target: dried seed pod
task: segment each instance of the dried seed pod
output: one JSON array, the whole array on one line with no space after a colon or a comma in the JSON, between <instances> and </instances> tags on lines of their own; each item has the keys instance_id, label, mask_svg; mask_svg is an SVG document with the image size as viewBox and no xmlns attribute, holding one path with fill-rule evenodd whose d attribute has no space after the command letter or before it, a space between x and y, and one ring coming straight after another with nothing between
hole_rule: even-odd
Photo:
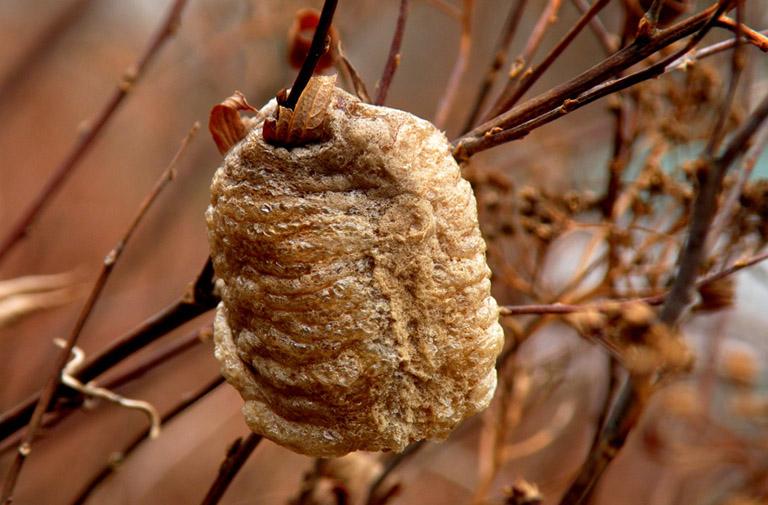
<instances>
[{"instance_id":1,"label":"dried seed pod","mask_svg":"<svg viewBox=\"0 0 768 505\"><path fill-rule=\"evenodd\" d=\"M496 303L490 294L490 273L485 260L485 245L479 231L475 199L469 183L462 178L445 136L429 123L403 111L367 105L334 86L325 109L325 140L296 147L279 147L265 141L261 122L229 153L212 182L212 202L206 213L211 254L217 275L223 280L222 301L215 318L216 355L225 377L245 399L244 414L250 429L298 452L319 457L337 456L356 450L400 450L419 439L443 440L462 420L488 406L496 384L495 360L504 342ZM277 105L274 100L262 110L262 117L275 117Z\"/></svg>"}]
</instances>

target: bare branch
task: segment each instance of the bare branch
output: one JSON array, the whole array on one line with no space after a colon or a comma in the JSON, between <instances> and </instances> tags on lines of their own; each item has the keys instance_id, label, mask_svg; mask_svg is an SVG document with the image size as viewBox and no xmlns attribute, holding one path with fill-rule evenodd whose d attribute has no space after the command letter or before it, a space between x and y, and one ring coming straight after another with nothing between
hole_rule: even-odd
<instances>
[{"instance_id":1,"label":"bare branch","mask_svg":"<svg viewBox=\"0 0 768 505\"><path fill-rule=\"evenodd\" d=\"M182 12L188 0L176 0L164 18L159 28L137 63L126 70L120 83L97 117L79 138L66 157L46 183L40 192L18 220L14 224L0 243L0 264L8 254L28 232L29 228L75 168L114 114L118 107L143 75L149 63L164 43L178 28Z\"/></svg>"},{"instance_id":2,"label":"bare branch","mask_svg":"<svg viewBox=\"0 0 768 505\"><path fill-rule=\"evenodd\" d=\"M401 55L400 50L409 9L409 4L410 0L401 0L399 10L396 28L393 38L385 67L379 84L376 98L374 104L379 106L385 103L387 94L396 70L399 65Z\"/></svg>"},{"instance_id":3,"label":"bare branch","mask_svg":"<svg viewBox=\"0 0 768 505\"><path fill-rule=\"evenodd\" d=\"M236 439L228 449L226 458L221 465L217 477L211 486L201 505L216 505L248 458L261 440L262 436L251 432L246 438L244 442L242 438Z\"/></svg>"}]
</instances>

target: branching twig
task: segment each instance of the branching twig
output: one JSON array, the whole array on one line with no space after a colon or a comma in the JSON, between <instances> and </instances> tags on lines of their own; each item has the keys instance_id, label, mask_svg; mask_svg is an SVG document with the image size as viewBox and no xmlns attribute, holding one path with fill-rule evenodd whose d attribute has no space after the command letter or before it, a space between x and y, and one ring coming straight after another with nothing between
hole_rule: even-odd
<instances>
[{"instance_id":1,"label":"branching twig","mask_svg":"<svg viewBox=\"0 0 768 505\"><path fill-rule=\"evenodd\" d=\"M564 36L540 64L535 67L529 67L527 71L522 75L516 87L507 87L489 116L492 117L502 111L508 109L516 103L551 65L554 61L570 44L581 31L610 0L597 0L581 17L577 22Z\"/></svg>"},{"instance_id":2,"label":"branching twig","mask_svg":"<svg viewBox=\"0 0 768 505\"><path fill-rule=\"evenodd\" d=\"M84 382L88 382L107 370L174 329L208 311L214 308L218 302L218 297L213 294L213 267L209 258L200 274L188 289L186 294L172 304L151 317L135 328L92 355L79 370L75 377ZM12 409L0 415L0 440L5 439L29 421L35 405L41 397L40 391Z\"/></svg>"},{"instance_id":3,"label":"branching twig","mask_svg":"<svg viewBox=\"0 0 768 505\"><path fill-rule=\"evenodd\" d=\"M380 106L385 103L388 91L401 58L400 50L409 9L410 0L401 0L399 10L396 28L392 41L386 64L380 81L378 87L376 98L374 104Z\"/></svg>"},{"instance_id":4,"label":"branching twig","mask_svg":"<svg viewBox=\"0 0 768 505\"><path fill-rule=\"evenodd\" d=\"M205 497L200 505L216 505L219 501L236 475L245 463L247 459L261 440L263 436L252 433L247 436L244 442L242 438L236 439L229 448L225 459L220 466L218 474Z\"/></svg>"},{"instance_id":5,"label":"branching twig","mask_svg":"<svg viewBox=\"0 0 768 505\"><path fill-rule=\"evenodd\" d=\"M598 312L613 311L622 304L645 303L653 306L663 304L667 299L669 293L662 294L640 298L616 300L592 304L579 304L573 305L556 303L554 304L532 305L500 306L500 316L540 315L549 314L567 314L594 311ZM751 257L736 261L728 267L705 276L694 285L699 289L731 275L743 269L754 265L768 259L768 250Z\"/></svg>"},{"instance_id":6,"label":"branching twig","mask_svg":"<svg viewBox=\"0 0 768 505\"><path fill-rule=\"evenodd\" d=\"M162 424L167 423L215 389L224 382L223 377L218 376L192 395L186 396L174 407L167 413L162 416ZM118 469L113 457L111 461L104 466L82 489L71 503L71 505L81 505L86 502L91 493L97 488L97 486ZM119 456L119 461L123 461L146 439L149 434L149 430L144 430L120 451Z\"/></svg>"},{"instance_id":7,"label":"branching twig","mask_svg":"<svg viewBox=\"0 0 768 505\"><path fill-rule=\"evenodd\" d=\"M29 228L41 212L71 173L89 149L98 135L113 116L118 107L144 73L148 65L163 44L178 28L182 11L188 0L176 0L169 10L159 28L141 57L135 65L128 68L124 74L120 83L109 100L96 118L80 137L40 192L18 220L13 224L10 230L0 243L0 263L4 260L9 252L26 234Z\"/></svg>"},{"instance_id":8,"label":"branching twig","mask_svg":"<svg viewBox=\"0 0 768 505\"><path fill-rule=\"evenodd\" d=\"M503 29L502 34L497 43L494 53L494 57L476 98L464 128L463 132L470 130L474 125L481 111L488 93L493 85L500 69L504 63L508 49L519 25L523 12L528 0L518 0L512 4Z\"/></svg>"},{"instance_id":9,"label":"branching twig","mask_svg":"<svg viewBox=\"0 0 768 505\"><path fill-rule=\"evenodd\" d=\"M285 102L281 104L284 107L291 109L295 107L301 94L312 76L319 59L326 51L328 47L328 32L331 26L338 0L325 0L325 1L313 38L308 54L291 88L291 90Z\"/></svg>"},{"instance_id":10,"label":"branching twig","mask_svg":"<svg viewBox=\"0 0 768 505\"><path fill-rule=\"evenodd\" d=\"M136 215L123 236L107 256L97 279L88 298L83 306L76 322L54 366L50 377L36 405L29 422L27 430L20 444L17 455L6 477L0 503L10 503L14 487L25 460L31 450L31 446L43 416L54 397L61 381L61 374L68 361L76 342L96 303L112 271L126 244L133 234L139 223L164 187L174 178L176 171L176 166L189 141L196 132L200 125L196 123L192 130L184 140L171 162L151 191L140 205Z\"/></svg>"},{"instance_id":11,"label":"branching twig","mask_svg":"<svg viewBox=\"0 0 768 505\"><path fill-rule=\"evenodd\" d=\"M631 44L575 78L515 107L478 127L454 142L455 148L454 155L459 161L463 161L478 152L525 135L533 129L553 120L576 107L584 105L585 100L591 101L636 83L640 77L646 79L655 76L659 72L656 67L647 75L637 72L631 76L633 80L616 80L589 93L585 92L674 42L698 32L695 42L707 31L720 11L714 6L674 26L660 31L646 39L637 39ZM690 50L687 44L685 51ZM575 95L580 99L572 99Z\"/></svg>"},{"instance_id":12,"label":"branching twig","mask_svg":"<svg viewBox=\"0 0 768 505\"><path fill-rule=\"evenodd\" d=\"M617 44L615 35L611 35L597 16L594 16L589 23L590 27L594 33L598 41L607 55L612 54L617 48ZM590 6L586 0L572 0L575 5L581 10L582 14L585 14L590 8Z\"/></svg>"}]
</instances>

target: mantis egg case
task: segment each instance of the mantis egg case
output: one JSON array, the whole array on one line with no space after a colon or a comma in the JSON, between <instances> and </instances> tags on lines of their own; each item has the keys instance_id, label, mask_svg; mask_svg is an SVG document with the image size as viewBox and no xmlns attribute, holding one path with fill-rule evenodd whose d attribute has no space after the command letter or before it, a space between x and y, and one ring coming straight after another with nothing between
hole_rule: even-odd
<instances>
[{"instance_id":1,"label":"mantis egg case","mask_svg":"<svg viewBox=\"0 0 768 505\"><path fill-rule=\"evenodd\" d=\"M445 136L428 122L402 111L365 104L326 81L322 81L321 100L312 100L319 140L308 144L283 147L270 142L281 119L258 122L228 154L213 178L211 204L206 213L211 256L222 285L222 301L215 316L215 344L223 375L244 397L244 417L252 430L299 453L320 457L339 456L355 450L401 450L418 439L442 440L466 417L488 406L496 385L495 361L504 341L496 303L490 294L490 274L477 219L476 202L469 183L463 179ZM261 118L282 114L274 100L261 111Z\"/></svg>"}]
</instances>

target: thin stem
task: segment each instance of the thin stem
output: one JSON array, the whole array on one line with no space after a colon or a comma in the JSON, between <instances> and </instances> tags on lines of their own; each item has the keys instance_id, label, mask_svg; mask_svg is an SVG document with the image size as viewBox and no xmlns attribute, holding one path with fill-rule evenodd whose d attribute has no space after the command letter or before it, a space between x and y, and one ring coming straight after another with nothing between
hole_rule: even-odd
<instances>
[{"instance_id":1,"label":"thin stem","mask_svg":"<svg viewBox=\"0 0 768 505\"><path fill-rule=\"evenodd\" d=\"M500 316L538 315L553 314L567 314L591 311L603 312L615 310L617 305L630 304L641 302L650 305L662 305L670 294L668 292L657 295L640 298L617 300L594 304L578 304L574 305L554 303L556 304L500 306ZM712 283L734 274L743 269L754 265L768 259L768 250L748 258L736 261L726 268L703 277L695 284L698 290Z\"/></svg>"},{"instance_id":2,"label":"thin stem","mask_svg":"<svg viewBox=\"0 0 768 505\"><path fill-rule=\"evenodd\" d=\"M186 396L174 407L168 412L162 416L162 423L166 424L214 390L225 381L222 376L217 376L192 395ZM81 505L86 502L93 491L107 478L118 469L112 462L108 462L102 468L82 489L71 503L71 505ZM125 460L147 437L150 429L146 429L138 435L120 451L120 461Z\"/></svg>"},{"instance_id":3,"label":"thin stem","mask_svg":"<svg viewBox=\"0 0 768 505\"><path fill-rule=\"evenodd\" d=\"M489 122L485 126L499 124L511 125L503 130L501 126L494 126L478 137L472 134L482 126L459 140L453 155L461 162L476 153L507 142L524 137L531 131L584 106L606 96L662 74L669 64L691 49L699 42L714 24L714 20L726 7L727 1L716 10L708 9L706 17L697 16L686 21L685 32L693 26L699 26L698 31L684 47L655 64L631 74L596 86L572 99L565 98L562 102L553 102L551 97L568 94L565 90L558 92L558 88L569 87L580 89L588 74L595 72L603 75L603 70L596 67L579 77L541 96L528 101ZM623 55L619 60L626 60L626 55L632 53L645 54L649 46L656 46L657 38L640 44L636 41L625 49L601 63L597 67L603 67L617 55ZM543 103L550 103L554 107L536 117L528 118L535 111L541 111ZM677 25L670 29L658 32L658 37L673 42L666 38L674 28L684 28ZM625 68L622 63L614 72L618 73Z\"/></svg>"},{"instance_id":4,"label":"thin stem","mask_svg":"<svg viewBox=\"0 0 768 505\"><path fill-rule=\"evenodd\" d=\"M308 54L296 78L289 94L285 102L281 104L284 107L291 109L295 107L301 94L312 76L320 58L326 51L328 47L328 34L333 18L337 4L337 0L325 0L325 2L313 38Z\"/></svg>"},{"instance_id":5,"label":"thin stem","mask_svg":"<svg viewBox=\"0 0 768 505\"><path fill-rule=\"evenodd\" d=\"M162 22L159 28L137 63L126 70L118 86L97 117L79 138L68 154L53 174L47 181L38 195L15 223L0 243L0 264L10 252L27 233L30 227L76 167L114 114L118 107L143 75L149 63L167 39L177 31L182 12L188 0L175 0Z\"/></svg>"},{"instance_id":6,"label":"thin stem","mask_svg":"<svg viewBox=\"0 0 768 505\"><path fill-rule=\"evenodd\" d=\"M637 39L631 44L580 75L538 96L523 103L479 126L453 143L456 147L454 155L458 160L463 161L473 154L527 134L532 128L524 128L522 132L515 132L516 136L502 139L491 133L501 130L511 131L516 127L529 121L536 127L553 120L569 110L561 107L568 100L568 105L575 105L570 97L578 96L665 47L696 32L701 32L703 27L709 26L718 13L717 6L712 6L704 11L681 22L667 29L658 31L652 38ZM542 116L547 116L547 120L542 122Z\"/></svg>"},{"instance_id":7,"label":"thin stem","mask_svg":"<svg viewBox=\"0 0 768 505\"><path fill-rule=\"evenodd\" d=\"M96 303L128 241L152 204L166 185L174 178L177 164L187 145L201 125L196 123L153 188L141 204L132 222L116 245L109 253L104 262L100 273L82 309L62 351L59 355L46 385L34 409L25 434L21 441L16 457L6 477L0 503L10 503L14 488L23 465L31 449L31 445L42 420L43 416L54 397L60 385L62 371L69 360L73 349Z\"/></svg>"},{"instance_id":8,"label":"thin stem","mask_svg":"<svg viewBox=\"0 0 768 505\"><path fill-rule=\"evenodd\" d=\"M86 360L74 376L83 383L91 381L102 373L124 360L134 353L187 322L212 309L218 304L218 298L213 293L213 268L209 257L203 269L184 295L175 302L151 317L138 326L109 344ZM4 439L22 427L29 421L35 405L40 399L42 392L37 392L15 407L0 416L0 440Z\"/></svg>"},{"instance_id":9,"label":"thin stem","mask_svg":"<svg viewBox=\"0 0 768 505\"><path fill-rule=\"evenodd\" d=\"M494 57L476 98L470 114L465 125L464 132L470 130L475 124L488 94L495 81L499 71L504 63L510 45L519 25L523 12L528 0L517 0L511 7L494 52Z\"/></svg>"},{"instance_id":10,"label":"thin stem","mask_svg":"<svg viewBox=\"0 0 768 505\"><path fill-rule=\"evenodd\" d=\"M439 129L443 129L447 120L448 116L457 96L459 84L466 71L471 47L471 33L472 13L474 6L474 0L463 0L463 6L461 20L461 31L459 51L454 67L447 84L443 96L439 102L437 111L435 116L434 125Z\"/></svg>"},{"instance_id":11,"label":"thin stem","mask_svg":"<svg viewBox=\"0 0 768 505\"><path fill-rule=\"evenodd\" d=\"M600 10L608 4L610 0L597 0L581 17L577 22L558 43L542 62L542 63L533 68L529 68L521 78L516 87L512 89L508 89L506 94L502 95L497 104L491 112L491 117L509 108L519 101L519 100L562 53L581 31L594 17Z\"/></svg>"},{"instance_id":12,"label":"thin stem","mask_svg":"<svg viewBox=\"0 0 768 505\"><path fill-rule=\"evenodd\" d=\"M598 41L607 55L612 54L617 49L616 45L615 36L612 36L607 30L598 16L594 16L589 22L590 27ZM580 11L584 14L590 9L589 3L585 0L572 0L574 4L578 7Z\"/></svg>"},{"instance_id":13,"label":"thin stem","mask_svg":"<svg viewBox=\"0 0 768 505\"><path fill-rule=\"evenodd\" d=\"M250 455L261 440L263 436L252 433L246 437L245 441L241 438L236 439L228 449L226 458L221 465L216 479L212 484L201 505L216 505L220 500L234 478L245 463Z\"/></svg>"},{"instance_id":14,"label":"thin stem","mask_svg":"<svg viewBox=\"0 0 768 505\"><path fill-rule=\"evenodd\" d=\"M388 91L394 76L396 70L399 66L401 56L400 51L406 22L409 10L409 6L410 0L401 0L399 10L396 28L393 38L385 67L379 84L376 98L374 104L380 106L385 103Z\"/></svg>"}]
</instances>

